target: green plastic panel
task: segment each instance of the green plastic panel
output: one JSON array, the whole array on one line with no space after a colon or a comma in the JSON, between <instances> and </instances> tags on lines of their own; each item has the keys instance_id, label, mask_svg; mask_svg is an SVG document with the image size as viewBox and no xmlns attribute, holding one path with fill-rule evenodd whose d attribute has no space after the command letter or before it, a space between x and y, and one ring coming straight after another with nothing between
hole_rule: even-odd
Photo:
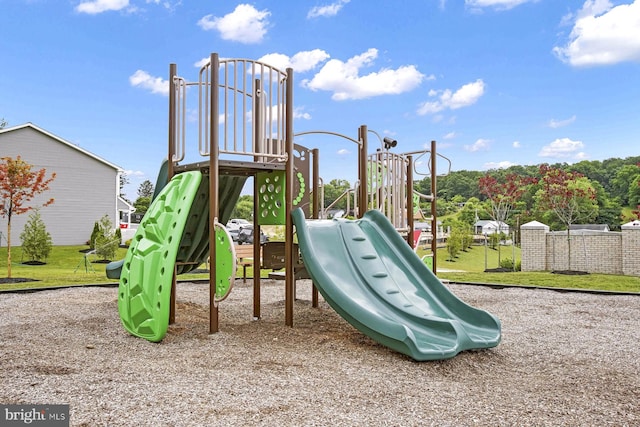
<instances>
[{"instance_id":1,"label":"green plastic panel","mask_svg":"<svg viewBox=\"0 0 640 427\"><path fill-rule=\"evenodd\" d=\"M394 228L385 216L376 210L369 211L359 220L340 219L307 221L301 209L295 209L292 214L305 267L325 300L344 318L356 328L378 342L394 350L407 355L418 361L450 358L465 350L495 347L501 340L501 322L490 313L470 306L459 299L434 275Z\"/></svg>"},{"instance_id":2,"label":"green plastic panel","mask_svg":"<svg viewBox=\"0 0 640 427\"><path fill-rule=\"evenodd\" d=\"M122 266L118 292L118 308L121 320L126 330L133 335L155 342L161 341L166 334L169 321L170 299L174 268L178 249L194 198L203 177L198 170L177 175L167 184L154 200L149 208L132 241Z\"/></svg>"},{"instance_id":3,"label":"green plastic panel","mask_svg":"<svg viewBox=\"0 0 640 427\"><path fill-rule=\"evenodd\" d=\"M214 227L215 229L216 253L215 265L216 279L216 292L215 297L217 301L223 301L230 293L235 280L237 267L236 263L235 248L234 243L227 229L221 223L216 223Z\"/></svg>"},{"instance_id":4,"label":"green plastic panel","mask_svg":"<svg viewBox=\"0 0 640 427\"><path fill-rule=\"evenodd\" d=\"M257 173L256 180L258 191L258 214L257 223L260 225L284 225L286 222L285 197L285 171L270 171Z\"/></svg>"}]
</instances>

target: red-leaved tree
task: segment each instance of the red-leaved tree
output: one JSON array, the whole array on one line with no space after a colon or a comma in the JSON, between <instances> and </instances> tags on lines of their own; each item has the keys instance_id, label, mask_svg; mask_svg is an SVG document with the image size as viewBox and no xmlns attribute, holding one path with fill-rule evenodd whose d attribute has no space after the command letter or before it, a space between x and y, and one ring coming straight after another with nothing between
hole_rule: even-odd
<instances>
[{"instance_id":1,"label":"red-leaved tree","mask_svg":"<svg viewBox=\"0 0 640 427\"><path fill-rule=\"evenodd\" d=\"M539 196L540 208L551 210L567 228L568 258L567 267L571 270L571 238L570 231L571 225L580 220L594 216L594 212L597 212L596 192L583 175L577 172L569 172L562 169L552 167L543 163L539 168L542 186Z\"/></svg>"},{"instance_id":2,"label":"red-leaved tree","mask_svg":"<svg viewBox=\"0 0 640 427\"><path fill-rule=\"evenodd\" d=\"M16 159L9 157L4 157L0 159L0 215L7 218L7 277L11 279L11 222L12 216L25 213L36 207L27 205L35 196L48 190L50 184L54 179L56 175L54 172L48 179L46 176L46 169L43 168L37 171L32 171L32 165L27 163L18 155ZM53 203L55 199L51 198L40 205L47 206Z\"/></svg>"},{"instance_id":3,"label":"red-leaved tree","mask_svg":"<svg viewBox=\"0 0 640 427\"><path fill-rule=\"evenodd\" d=\"M507 222L509 216L529 185L536 182L536 178L525 177L512 173L506 175L502 181L498 181L494 176L488 174L478 179L478 185L480 193L486 196L491 205L491 209L488 213L497 224L497 231L500 235L502 224ZM498 262L500 265L500 245L498 245Z\"/></svg>"}]
</instances>

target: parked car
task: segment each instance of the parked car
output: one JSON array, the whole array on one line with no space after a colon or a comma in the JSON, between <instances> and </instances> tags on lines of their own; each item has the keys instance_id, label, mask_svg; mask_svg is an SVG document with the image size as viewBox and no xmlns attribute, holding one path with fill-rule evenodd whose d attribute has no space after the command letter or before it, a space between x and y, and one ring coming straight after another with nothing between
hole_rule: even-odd
<instances>
[{"instance_id":1,"label":"parked car","mask_svg":"<svg viewBox=\"0 0 640 427\"><path fill-rule=\"evenodd\" d=\"M231 237L233 242L237 242L238 241L239 229L227 229Z\"/></svg>"},{"instance_id":2,"label":"parked car","mask_svg":"<svg viewBox=\"0 0 640 427\"><path fill-rule=\"evenodd\" d=\"M238 235L237 242L239 244L254 244L254 229L252 224L247 225L249 226L244 226L238 231ZM263 244L268 241L268 237L261 230L260 235L260 243Z\"/></svg>"},{"instance_id":3,"label":"parked car","mask_svg":"<svg viewBox=\"0 0 640 427\"><path fill-rule=\"evenodd\" d=\"M246 226L252 225L250 222L244 219L234 218L235 219L231 219L227 222L226 227L229 230L238 230Z\"/></svg>"}]
</instances>

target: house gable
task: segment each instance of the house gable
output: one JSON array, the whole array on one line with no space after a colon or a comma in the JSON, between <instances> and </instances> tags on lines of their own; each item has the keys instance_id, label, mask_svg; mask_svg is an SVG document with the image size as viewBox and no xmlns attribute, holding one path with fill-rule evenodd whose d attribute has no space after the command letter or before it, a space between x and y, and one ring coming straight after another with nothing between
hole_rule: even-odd
<instances>
[{"instance_id":1,"label":"house gable","mask_svg":"<svg viewBox=\"0 0 640 427\"><path fill-rule=\"evenodd\" d=\"M55 172L57 177L51 184L49 190L33 199L30 205L36 206L53 197L55 202L40 212L55 245L75 245L85 243L89 237L95 222L105 215L109 215L114 225L118 225L117 197L119 190L119 174L122 170L117 166L32 124L28 124L0 130L0 157L19 157L33 166L34 170L45 168L48 176ZM12 244L20 245L19 236L28 218L28 214L12 217L12 233L14 237ZM0 218L1 230L6 231L6 218Z\"/></svg>"}]
</instances>

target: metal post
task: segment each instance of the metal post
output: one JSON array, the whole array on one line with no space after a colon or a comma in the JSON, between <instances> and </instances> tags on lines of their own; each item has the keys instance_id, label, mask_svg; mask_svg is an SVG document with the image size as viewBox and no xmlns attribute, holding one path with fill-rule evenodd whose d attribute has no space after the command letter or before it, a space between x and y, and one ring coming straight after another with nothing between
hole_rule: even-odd
<instances>
[{"instance_id":1,"label":"metal post","mask_svg":"<svg viewBox=\"0 0 640 427\"><path fill-rule=\"evenodd\" d=\"M218 116L219 112L219 96L218 92L219 82L219 59L218 54L212 53L210 57L210 70L211 74L210 97L210 119L209 176L209 242L210 264L209 272L210 276L209 291L210 318L209 333L215 333L219 331L218 307L215 297L217 278L215 265L216 261L216 247L214 223L219 216L219 185L218 180L219 158L219 120Z\"/></svg>"},{"instance_id":2,"label":"metal post","mask_svg":"<svg viewBox=\"0 0 640 427\"><path fill-rule=\"evenodd\" d=\"M367 135L367 125L361 125L359 129L359 139L360 143L359 148L358 162L359 180L360 181L358 199L358 218L362 218L368 207L368 194L367 171L367 152L368 148Z\"/></svg>"},{"instance_id":3,"label":"metal post","mask_svg":"<svg viewBox=\"0 0 640 427\"><path fill-rule=\"evenodd\" d=\"M285 187L285 211L286 215L285 236L285 325L293 327L293 309L295 294L294 249L293 235L294 231L291 213L293 206L294 157L293 113L293 68L287 68L287 72L285 110L285 147L287 153Z\"/></svg>"},{"instance_id":4,"label":"metal post","mask_svg":"<svg viewBox=\"0 0 640 427\"><path fill-rule=\"evenodd\" d=\"M407 170L406 174L407 200L406 199L407 207L408 238L408 240L410 247L414 248L416 245L414 241L414 218L413 195L413 158L410 154L407 158Z\"/></svg>"},{"instance_id":5,"label":"metal post","mask_svg":"<svg viewBox=\"0 0 640 427\"><path fill-rule=\"evenodd\" d=\"M432 229L432 237L431 248L433 255L432 272L437 275L437 216L436 201L437 199L436 194L437 190L436 155L436 142L432 139L431 144L430 158L431 168L431 189L432 199L431 203Z\"/></svg>"},{"instance_id":6,"label":"metal post","mask_svg":"<svg viewBox=\"0 0 640 427\"><path fill-rule=\"evenodd\" d=\"M319 219L320 195L319 157L319 149L316 148L311 150L312 156L312 169L313 167L312 176L313 187L312 200L312 218ZM319 296L317 287L312 282L312 307L317 308L319 304Z\"/></svg>"},{"instance_id":7,"label":"metal post","mask_svg":"<svg viewBox=\"0 0 640 427\"><path fill-rule=\"evenodd\" d=\"M168 169L167 182L172 179L174 172L174 165L173 160L176 140L175 135L176 126L175 122L176 108L175 85L174 78L177 74L177 64L171 63L169 69L169 109L168 132ZM177 282L176 277L175 264L172 279L172 284L170 296L169 319L169 324L175 323L176 287Z\"/></svg>"}]
</instances>

